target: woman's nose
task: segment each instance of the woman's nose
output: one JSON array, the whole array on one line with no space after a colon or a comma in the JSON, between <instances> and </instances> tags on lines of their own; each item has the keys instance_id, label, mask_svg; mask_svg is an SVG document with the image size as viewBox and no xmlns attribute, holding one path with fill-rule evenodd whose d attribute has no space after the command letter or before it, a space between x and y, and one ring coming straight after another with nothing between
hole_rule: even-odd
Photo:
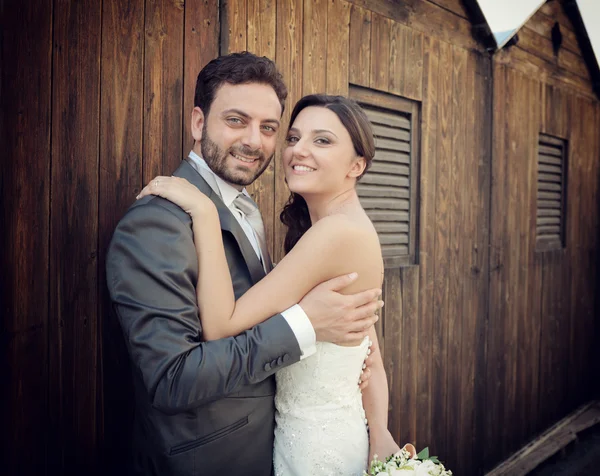
<instances>
[{"instance_id":1,"label":"woman's nose","mask_svg":"<svg viewBox=\"0 0 600 476\"><path fill-rule=\"evenodd\" d=\"M306 146L306 144L303 140L299 140L299 141L295 143L292 150L293 154L299 157L305 157L309 154L309 150Z\"/></svg>"}]
</instances>

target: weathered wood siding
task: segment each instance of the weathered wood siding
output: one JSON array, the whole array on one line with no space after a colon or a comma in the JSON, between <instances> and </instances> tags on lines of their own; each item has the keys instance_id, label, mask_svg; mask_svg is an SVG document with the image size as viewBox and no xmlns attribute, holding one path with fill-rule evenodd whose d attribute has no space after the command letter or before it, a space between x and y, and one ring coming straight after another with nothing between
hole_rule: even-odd
<instances>
[{"instance_id":1,"label":"weathered wood siding","mask_svg":"<svg viewBox=\"0 0 600 476\"><path fill-rule=\"evenodd\" d=\"M459 475L480 475L596 392L586 377L596 369L594 293L598 284L598 185L600 161L600 112L571 26L556 0L546 3L521 30L519 44L490 57L472 37L470 23L460 0L236 0L217 2L158 0L2 2L1 136L4 153L0 175L2 274L2 328L1 417L3 474L75 474L109 466L124 456L130 440L125 429L132 418L128 370L119 331L110 319L103 263L113 228L144 183L157 173L170 173L192 146L189 125L196 74L217 53L249 50L275 59L291 91L284 120L297 99L312 92L347 94L352 84L418 101L420 116L417 264L386 269L382 318L378 325L390 386L389 426L399 441L428 446ZM566 248L558 251L536 252L537 147L539 132L567 140ZM268 242L276 261L281 258L284 231L277 216L288 195L278 154L252 190L264 214ZM554 55L549 32L557 20L563 30L563 47Z\"/></svg>"}]
</instances>

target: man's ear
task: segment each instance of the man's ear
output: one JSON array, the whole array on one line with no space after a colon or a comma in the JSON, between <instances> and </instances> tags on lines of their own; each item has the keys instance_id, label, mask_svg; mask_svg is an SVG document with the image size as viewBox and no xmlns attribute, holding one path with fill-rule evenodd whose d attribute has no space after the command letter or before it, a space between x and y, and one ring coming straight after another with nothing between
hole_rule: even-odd
<instances>
[{"instance_id":1,"label":"man's ear","mask_svg":"<svg viewBox=\"0 0 600 476\"><path fill-rule=\"evenodd\" d=\"M348 177L355 178L356 178L362 175L366 167L366 160L363 156L358 156L354 161L349 172Z\"/></svg>"},{"instance_id":2,"label":"man's ear","mask_svg":"<svg viewBox=\"0 0 600 476\"><path fill-rule=\"evenodd\" d=\"M199 142L202 138L203 129L205 121L205 117L203 112L200 107L195 106L192 112L191 125L192 138L193 137L195 141Z\"/></svg>"}]
</instances>

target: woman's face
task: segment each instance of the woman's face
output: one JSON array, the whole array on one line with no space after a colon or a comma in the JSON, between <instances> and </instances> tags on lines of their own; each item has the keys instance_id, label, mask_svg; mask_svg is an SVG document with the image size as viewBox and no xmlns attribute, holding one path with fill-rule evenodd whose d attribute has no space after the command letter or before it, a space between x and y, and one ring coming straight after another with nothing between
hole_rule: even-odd
<instances>
[{"instance_id":1,"label":"woman's face","mask_svg":"<svg viewBox=\"0 0 600 476\"><path fill-rule=\"evenodd\" d=\"M352 171L357 168L358 157L355 152L350 135L334 112L324 107L311 106L304 109L298 114L287 135L283 156L285 174L288 186L291 191L301 195L320 194L328 194L347 189L349 184L355 183L356 174Z\"/></svg>"}]
</instances>

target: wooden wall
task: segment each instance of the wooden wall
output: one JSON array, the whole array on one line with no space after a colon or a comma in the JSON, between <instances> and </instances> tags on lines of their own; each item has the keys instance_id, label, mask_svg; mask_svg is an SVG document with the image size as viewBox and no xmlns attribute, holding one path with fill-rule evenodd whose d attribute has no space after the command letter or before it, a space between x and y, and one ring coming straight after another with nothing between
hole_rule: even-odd
<instances>
[{"instance_id":1,"label":"wooden wall","mask_svg":"<svg viewBox=\"0 0 600 476\"><path fill-rule=\"evenodd\" d=\"M204 64L219 53L246 49L275 59L291 91L284 118L301 95L321 91L346 95L352 83L419 101L421 110L418 265L386 270L383 319L378 324L390 386L390 427L398 440L432 448L458 475L480 475L593 394L586 378L598 357L593 345L598 248L598 178L600 159L600 105L594 97L573 31L557 0L548 1L521 31L518 45L491 57L474 41L461 0L236 0L220 3L165 0L132 0L16 2L2 2L1 137L4 152L0 177L1 216L2 323L1 418L3 474L87 473L117 461L127 451L130 389L120 334L109 317L103 260L114 226L142 186L151 176L173 170L192 144L188 126L196 75ZM537 140L539 131L568 139L567 247L559 252L535 253ZM287 196L278 156L252 189L261 207L275 261L282 256L283 231L277 216ZM555 20L563 27L564 46L555 57L549 38Z\"/></svg>"}]
</instances>

